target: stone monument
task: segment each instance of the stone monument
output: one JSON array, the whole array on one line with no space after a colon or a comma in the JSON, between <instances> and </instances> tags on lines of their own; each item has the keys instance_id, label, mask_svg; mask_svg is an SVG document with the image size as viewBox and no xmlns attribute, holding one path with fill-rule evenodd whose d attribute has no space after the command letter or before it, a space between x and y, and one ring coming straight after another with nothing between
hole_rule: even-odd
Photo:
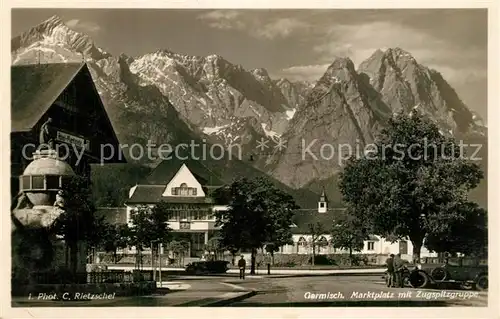
<instances>
[{"instance_id":1,"label":"stone monument","mask_svg":"<svg viewBox=\"0 0 500 319\"><path fill-rule=\"evenodd\" d=\"M75 174L71 166L59 158L57 152L50 147L40 148L34 153L33 160L26 168L20 178L20 193L14 198L11 209L12 229L12 269L13 283L15 278L25 283L36 283L36 273L53 270L67 265L67 256L64 245L55 233L53 227L57 219L65 212L65 195L63 190L66 184ZM78 262L83 264L84 270L86 261L83 257ZM82 265L76 267L81 270Z\"/></svg>"}]
</instances>

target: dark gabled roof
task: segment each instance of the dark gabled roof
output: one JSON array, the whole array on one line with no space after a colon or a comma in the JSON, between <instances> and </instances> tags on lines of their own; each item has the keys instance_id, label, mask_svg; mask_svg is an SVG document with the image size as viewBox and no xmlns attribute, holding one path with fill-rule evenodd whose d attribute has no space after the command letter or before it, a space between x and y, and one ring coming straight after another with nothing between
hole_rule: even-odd
<instances>
[{"instance_id":1,"label":"dark gabled roof","mask_svg":"<svg viewBox=\"0 0 500 319\"><path fill-rule=\"evenodd\" d=\"M104 217L105 221L111 224L126 224L127 222L127 214L126 207L101 207L97 208L96 213L97 217Z\"/></svg>"},{"instance_id":2,"label":"dark gabled roof","mask_svg":"<svg viewBox=\"0 0 500 319\"><path fill-rule=\"evenodd\" d=\"M165 185L136 185L136 189L130 198L126 200L126 204L135 204L154 203L158 202L162 195L165 190Z\"/></svg>"},{"instance_id":3,"label":"dark gabled roof","mask_svg":"<svg viewBox=\"0 0 500 319\"><path fill-rule=\"evenodd\" d=\"M294 218L293 216L292 221L295 227L292 227L291 230L293 234L309 234L309 224L315 224L319 222L323 227L325 232L329 233L332 227L334 222L342 213L346 209L342 208L330 208L324 213L319 213L317 209L303 209L295 211Z\"/></svg>"},{"instance_id":4,"label":"dark gabled roof","mask_svg":"<svg viewBox=\"0 0 500 319\"><path fill-rule=\"evenodd\" d=\"M57 63L53 64L38 64L11 66L11 118L12 132L30 131L37 122L80 71L85 64L83 63Z\"/></svg>"},{"instance_id":5,"label":"dark gabled roof","mask_svg":"<svg viewBox=\"0 0 500 319\"><path fill-rule=\"evenodd\" d=\"M157 203L161 201L168 203L177 203L181 204L185 203L192 204L209 204L213 202L212 198L208 197L192 197L170 196L162 196L165 190L166 186L164 185L137 185L132 197L126 200L126 204L138 204ZM203 191L207 192L206 187Z\"/></svg>"},{"instance_id":6,"label":"dark gabled roof","mask_svg":"<svg viewBox=\"0 0 500 319\"><path fill-rule=\"evenodd\" d=\"M189 158L185 160L181 160L172 155L172 158L164 160L157 165L146 179L147 184L166 185L175 175L184 163L202 186L223 186L225 183L221 181L220 177L213 172L200 161Z\"/></svg>"}]
</instances>

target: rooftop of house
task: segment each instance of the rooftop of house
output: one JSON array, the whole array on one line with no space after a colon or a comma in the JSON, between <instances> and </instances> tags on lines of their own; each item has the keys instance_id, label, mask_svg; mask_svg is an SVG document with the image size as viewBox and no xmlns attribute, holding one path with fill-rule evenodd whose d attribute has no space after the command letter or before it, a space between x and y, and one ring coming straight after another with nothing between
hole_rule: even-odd
<instances>
[{"instance_id":1,"label":"rooftop of house","mask_svg":"<svg viewBox=\"0 0 500 319\"><path fill-rule=\"evenodd\" d=\"M214 203L210 195L214 187L202 187L204 191L208 196L204 197L188 196L185 197L181 196L162 196L166 189L166 185L137 185L135 190L130 198L126 200L126 204L140 204L157 203L163 201L167 203L206 204L210 204Z\"/></svg>"},{"instance_id":2,"label":"rooftop of house","mask_svg":"<svg viewBox=\"0 0 500 319\"><path fill-rule=\"evenodd\" d=\"M86 64L82 63L55 63L53 64L36 64L13 66L11 68L11 132L21 132L31 130L43 115Z\"/></svg>"},{"instance_id":3,"label":"rooftop of house","mask_svg":"<svg viewBox=\"0 0 500 319\"><path fill-rule=\"evenodd\" d=\"M309 228L311 224L315 225L319 222L323 227L325 232L329 232L330 229L336 219L338 219L345 210L345 208L329 208L326 212L322 213L318 212L318 208L312 209L300 209L296 210L292 220L294 227L292 227L292 234L306 234L310 232Z\"/></svg>"},{"instance_id":4,"label":"rooftop of house","mask_svg":"<svg viewBox=\"0 0 500 319\"><path fill-rule=\"evenodd\" d=\"M224 183L217 174L216 174L200 161L191 158L183 159L182 160L174 156L171 159L165 160L159 163L141 184L156 185L165 185L172 179L182 166L184 163L190 171L201 185L215 187L224 185Z\"/></svg>"}]
</instances>

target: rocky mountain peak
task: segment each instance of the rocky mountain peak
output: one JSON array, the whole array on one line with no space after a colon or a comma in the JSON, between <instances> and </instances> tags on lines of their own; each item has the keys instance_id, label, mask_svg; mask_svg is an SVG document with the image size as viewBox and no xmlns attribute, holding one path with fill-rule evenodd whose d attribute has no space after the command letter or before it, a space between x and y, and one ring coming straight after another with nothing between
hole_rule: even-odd
<instances>
[{"instance_id":1,"label":"rocky mountain peak","mask_svg":"<svg viewBox=\"0 0 500 319\"><path fill-rule=\"evenodd\" d=\"M206 62L207 61L212 62L219 60L225 60L221 55L215 54L211 54L205 57Z\"/></svg>"},{"instance_id":2,"label":"rocky mountain peak","mask_svg":"<svg viewBox=\"0 0 500 319\"><path fill-rule=\"evenodd\" d=\"M127 64L131 64L134 60L134 58L133 57L129 57L129 56L122 52L123 53L120 53L118 58L123 61L127 63Z\"/></svg>"},{"instance_id":3,"label":"rocky mountain peak","mask_svg":"<svg viewBox=\"0 0 500 319\"><path fill-rule=\"evenodd\" d=\"M384 50L378 49L367 59L361 63L358 69L360 71L371 71L373 72L380 71L380 69L388 66L393 69L401 71L405 68L410 64L414 67L418 67L419 66L415 58L407 51L398 47L393 48L388 48Z\"/></svg>"},{"instance_id":4,"label":"rocky mountain peak","mask_svg":"<svg viewBox=\"0 0 500 319\"><path fill-rule=\"evenodd\" d=\"M291 81L285 78L280 78L276 80L275 81L276 85L280 87L286 86L290 86L292 84Z\"/></svg>"},{"instance_id":5,"label":"rocky mountain peak","mask_svg":"<svg viewBox=\"0 0 500 319\"><path fill-rule=\"evenodd\" d=\"M221 72L217 72L226 68L239 69L221 56L216 54L212 54L203 58L203 61L205 65L204 69L212 73L216 73L218 74Z\"/></svg>"},{"instance_id":6,"label":"rocky mountain peak","mask_svg":"<svg viewBox=\"0 0 500 319\"><path fill-rule=\"evenodd\" d=\"M415 109L435 120L443 131L452 134L484 125L479 117L468 109L440 73L417 63L410 53L398 47L377 50L356 69L350 58L336 58L317 82L293 81L284 78L272 80L265 69L246 70L240 65L231 63L219 55L198 56L177 53L164 49L132 58L124 54L112 56L96 46L91 38L70 28L58 17L54 16L12 40L12 64L39 61L42 54L45 62L67 62L87 60L98 90L123 143L143 142L147 140L184 142L194 136L226 143L242 143L245 154L248 149L254 151L256 142L263 137L275 140L280 138L286 141L286 149L263 159L265 163L257 161L256 166L292 187L309 187L322 180L333 178L341 166L337 158L342 150L334 148L340 145L361 145L371 142L385 124L384 120L397 111L409 112ZM311 151L303 157L303 149L309 145ZM321 145L331 145L335 150Z\"/></svg>"},{"instance_id":7,"label":"rocky mountain peak","mask_svg":"<svg viewBox=\"0 0 500 319\"><path fill-rule=\"evenodd\" d=\"M262 68L256 68L258 69L254 69L250 72L256 76L261 77L265 77L269 78L269 75L266 69Z\"/></svg>"},{"instance_id":8,"label":"rocky mountain peak","mask_svg":"<svg viewBox=\"0 0 500 319\"><path fill-rule=\"evenodd\" d=\"M318 82L316 86L323 86L328 87L334 84L337 84L343 82L348 82L353 80L356 76L356 72L354 64L350 58L344 57L339 57L341 58L336 58L323 75Z\"/></svg>"},{"instance_id":9,"label":"rocky mountain peak","mask_svg":"<svg viewBox=\"0 0 500 319\"><path fill-rule=\"evenodd\" d=\"M61 61L57 62L68 62L68 55L71 60L82 60L81 55L87 60L98 60L110 57L111 55L95 45L90 36L76 31L68 27L59 16L55 15L11 40L11 50L16 51L21 50L20 55L25 54L29 55L43 53L43 55L49 55L48 60L54 60L53 56L57 56ZM78 53L80 57L77 57Z\"/></svg>"},{"instance_id":10,"label":"rocky mountain peak","mask_svg":"<svg viewBox=\"0 0 500 319\"><path fill-rule=\"evenodd\" d=\"M43 22L39 24L39 26L43 25L47 26L52 25L60 25L64 24L63 20L57 15L54 15L52 16Z\"/></svg>"},{"instance_id":11,"label":"rocky mountain peak","mask_svg":"<svg viewBox=\"0 0 500 319\"><path fill-rule=\"evenodd\" d=\"M155 54L159 56L163 56L170 57L174 56L175 54L174 52L167 49L157 49L157 50L151 53L151 54Z\"/></svg>"},{"instance_id":12,"label":"rocky mountain peak","mask_svg":"<svg viewBox=\"0 0 500 319\"><path fill-rule=\"evenodd\" d=\"M439 72L430 69L418 63L410 53L400 48L387 48L385 51L377 50L366 60L361 63L358 70L362 77L367 77L371 86L381 94L382 101L395 113L403 112L408 113L414 108L418 108L421 113L432 119L441 127L444 132L467 132L473 124L471 112L463 103L455 92Z\"/></svg>"}]
</instances>

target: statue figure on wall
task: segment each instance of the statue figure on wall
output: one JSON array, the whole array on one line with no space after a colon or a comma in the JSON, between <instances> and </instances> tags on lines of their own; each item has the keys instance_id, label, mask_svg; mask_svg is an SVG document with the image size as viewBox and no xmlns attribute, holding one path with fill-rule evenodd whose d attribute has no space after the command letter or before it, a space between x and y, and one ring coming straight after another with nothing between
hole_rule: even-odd
<instances>
[{"instance_id":1,"label":"statue figure on wall","mask_svg":"<svg viewBox=\"0 0 500 319\"><path fill-rule=\"evenodd\" d=\"M39 150L43 148L55 149L54 148L54 130L52 122L52 118L48 118L46 122L41 126L39 136Z\"/></svg>"},{"instance_id":2,"label":"statue figure on wall","mask_svg":"<svg viewBox=\"0 0 500 319\"><path fill-rule=\"evenodd\" d=\"M65 195L63 190L59 190L56 195L56 197L55 201L53 205L54 208L47 214L42 218L42 224L50 228L54 224L55 220L65 212L65 201L64 197Z\"/></svg>"},{"instance_id":3,"label":"statue figure on wall","mask_svg":"<svg viewBox=\"0 0 500 319\"><path fill-rule=\"evenodd\" d=\"M65 204L64 195L65 195L63 190L59 190L56 195L56 199L53 206L63 209L64 209Z\"/></svg>"},{"instance_id":4,"label":"statue figure on wall","mask_svg":"<svg viewBox=\"0 0 500 319\"><path fill-rule=\"evenodd\" d=\"M28 209L33 207L33 205L28 198L24 192L20 192L13 200L12 202L11 211L12 211L15 209L23 209L28 208Z\"/></svg>"}]
</instances>

